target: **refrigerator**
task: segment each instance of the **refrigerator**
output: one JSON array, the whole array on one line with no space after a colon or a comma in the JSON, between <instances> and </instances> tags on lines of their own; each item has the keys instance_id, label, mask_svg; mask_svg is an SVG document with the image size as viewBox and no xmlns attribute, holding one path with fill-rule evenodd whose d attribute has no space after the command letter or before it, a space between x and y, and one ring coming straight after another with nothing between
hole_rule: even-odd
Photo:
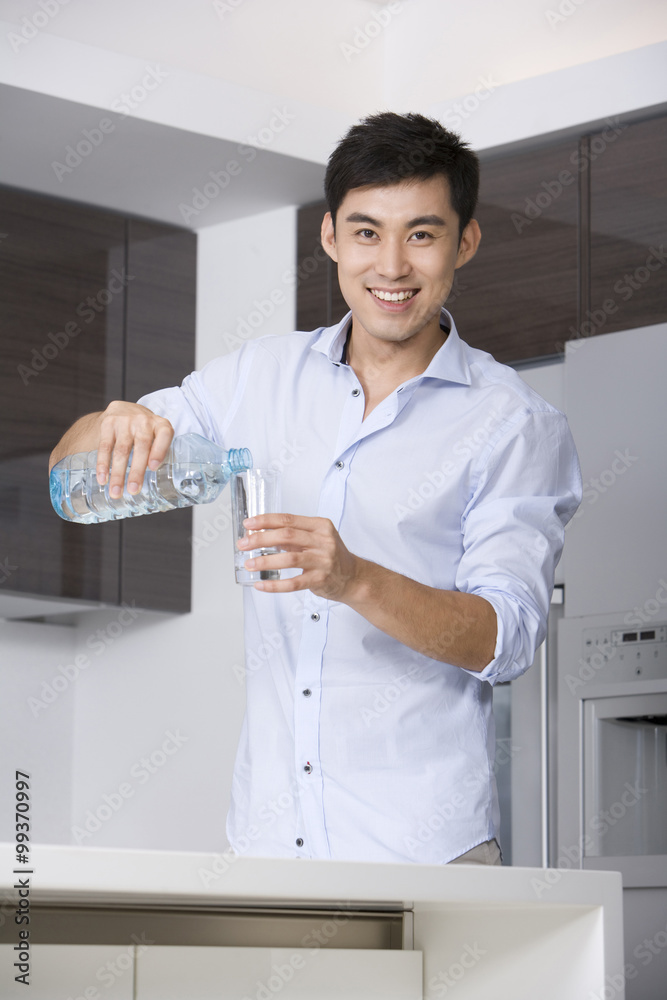
<instances>
[{"instance_id":1,"label":"refrigerator","mask_svg":"<svg viewBox=\"0 0 667 1000\"><path fill-rule=\"evenodd\" d=\"M512 763L500 781L509 787L509 838L511 864L621 871L624 888L625 963L622 983L607 984L608 996L619 996L623 987L627 1000L664 1000L667 995L667 396L667 323L569 342L559 374L561 407L567 415L580 457L584 487L582 504L568 527L546 637L529 672L510 685L509 741ZM540 391L531 372L526 379Z\"/></svg>"}]
</instances>

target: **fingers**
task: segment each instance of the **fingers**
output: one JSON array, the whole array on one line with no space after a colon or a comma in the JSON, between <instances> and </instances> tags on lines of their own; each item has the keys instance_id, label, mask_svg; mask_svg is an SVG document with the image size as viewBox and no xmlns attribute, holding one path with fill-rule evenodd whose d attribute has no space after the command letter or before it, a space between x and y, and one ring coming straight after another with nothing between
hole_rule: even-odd
<instances>
[{"instance_id":1,"label":"fingers","mask_svg":"<svg viewBox=\"0 0 667 1000\"><path fill-rule=\"evenodd\" d=\"M251 528L245 520L246 535L236 543L239 550L263 547L272 547L291 552L302 552L306 550L334 551L335 544L332 538L314 531L300 530L292 528L269 529Z\"/></svg>"},{"instance_id":2,"label":"fingers","mask_svg":"<svg viewBox=\"0 0 667 1000\"><path fill-rule=\"evenodd\" d=\"M98 483L102 486L107 482L112 453L115 437L111 426L102 424L102 434L97 449L97 458L96 471Z\"/></svg>"},{"instance_id":3,"label":"fingers","mask_svg":"<svg viewBox=\"0 0 667 1000\"><path fill-rule=\"evenodd\" d=\"M142 486L148 460L153 444L153 438L148 435L148 433L140 432L135 438L132 444L132 462L128 477L128 493L133 494L139 492ZM114 489L113 483L115 467L115 451L114 454L114 465L112 468L112 484L111 489Z\"/></svg>"},{"instance_id":4,"label":"fingers","mask_svg":"<svg viewBox=\"0 0 667 1000\"><path fill-rule=\"evenodd\" d=\"M139 404L116 401L109 405L104 413L101 424L100 440L98 445L96 473L100 486L109 481L109 495L113 498L119 498L123 492L129 458L132 453L132 460L128 481L128 490L131 494L139 492L142 486L146 468L157 469L166 457L174 434L173 426L166 419L158 416Z\"/></svg>"},{"instance_id":5,"label":"fingers","mask_svg":"<svg viewBox=\"0 0 667 1000\"><path fill-rule=\"evenodd\" d=\"M283 512L263 514L248 518L243 522L245 526L254 530L274 529L281 528L289 529L294 528L307 531L314 531L322 528L325 524L333 527L332 523L326 519L315 517L307 517Z\"/></svg>"},{"instance_id":6,"label":"fingers","mask_svg":"<svg viewBox=\"0 0 667 1000\"><path fill-rule=\"evenodd\" d=\"M167 456L174 436L174 429L170 422L163 418L157 418L153 442L150 451L148 464L150 469L154 471L161 465Z\"/></svg>"}]
</instances>

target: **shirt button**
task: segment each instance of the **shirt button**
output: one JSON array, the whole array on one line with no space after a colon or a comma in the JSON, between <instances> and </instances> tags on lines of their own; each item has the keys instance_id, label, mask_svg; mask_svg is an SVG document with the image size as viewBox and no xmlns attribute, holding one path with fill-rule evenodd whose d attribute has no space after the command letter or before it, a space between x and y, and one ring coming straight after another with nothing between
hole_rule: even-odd
<instances>
[{"instance_id":1,"label":"shirt button","mask_svg":"<svg viewBox=\"0 0 667 1000\"><path fill-rule=\"evenodd\" d=\"M319 613L315 612L310 615L312 621L316 622L320 620L320 616Z\"/></svg>"},{"instance_id":2,"label":"shirt button","mask_svg":"<svg viewBox=\"0 0 667 1000\"><path fill-rule=\"evenodd\" d=\"M352 391L351 395L355 397L359 396L360 394L360 389L358 388L354 388Z\"/></svg>"},{"instance_id":3,"label":"shirt button","mask_svg":"<svg viewBox=\"0 0 667 1000\"><path fill-rule=\"evenodd\" d=\"M313 770L312 765L308 764L306 764L303 769L306 773L310 774Z\"/></svg>"},{"instance_id":4,"label":"shirt button","mask_svg":"<svg viewBox=\"0 0 667 1000\"><path fill-rule=\"evenodd\" d=\"M297 838L296 841L296 846L298 847L302 847L304 842L302 838Z\"/></svg>"},{"instance_id":5,"label":"shirt button","mask_svg":"<svg viewBox=\"0 0 667 1000\"><path fill-rule=\"evenodd\" d=\"M303 696L308 697L310 697L312 695L312 691L309 689L304 689L302 692Z\"/></svg>"},{"instance_id":6,"label":"shirt button","mask_svg":"<svg viewBox=\"0 0 667 1000\"><path fill-rule=\"evenodd\" d=\"M336 469L340 470L344 468L344 463L343 461L339 461L335 463L335 465Z\"/></svg>"}]
</instances>

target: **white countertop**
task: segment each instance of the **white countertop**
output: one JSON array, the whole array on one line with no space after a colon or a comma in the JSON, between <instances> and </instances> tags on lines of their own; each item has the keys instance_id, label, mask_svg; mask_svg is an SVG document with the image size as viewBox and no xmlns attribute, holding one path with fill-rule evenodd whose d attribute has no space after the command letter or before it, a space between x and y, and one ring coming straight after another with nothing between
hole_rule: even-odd
<instances>
[{"instance_id":1,"label":"white countertop","mask_svg":"<svg viewBox=\"0 0 667 1000\"><path fill-rule=\"evenodd\" d=\"M394 909L412 908L416 903L461 903L508 906L613 905L620 900L621 876L616 872L541 869L466 865L447 866L252 858L221 854L92 848L33 844L30 855L31 895L34 902L81 902L87 899L95 902L218 905L304 905L326 902L340 906L361 904ZM0 889L9 890L18 876L13 871L26 867L16 863L14 845L7 843L0 844Z\"/></svg>"},{"instance_id":2,"label":"white countertop","mask_svg":"<svg viewBox=\"0 0 667 1000\"><path fill-rule=\"evenodd\" d=\"M13 898L12 887L17 879L29 880L30 905L147 909L168 908L183 921L205 910L216 912L274 908L277 917L290 909L321 911L408 912L404 919L404 950L398 954L419 952L421 959L405 957L408 963L417 961L427 998L438 995L465 970L465 981L456 985L460 1000L479 1000L493 995L501 1000L584 1000L610 982L621 983L614 996L623 1000L622 876L617 872L496 867L468 865L438 866L254 858L200 853L105 849L33 844L28 866L16 862L14 844L0 844L0 885L5 902ZM177 949L170 958L170 948L156 946L135 958L140 965L150 960L161 968L170 962L179 970L201 962L191 956L204 952L209 963L232 961L232 949ZM337 957L344 972L352 961L370 961L386 971L385 952L350 953L342 951ZM42 956L35 966L47 968L48 952L61 946L35 945ZM239 962L248 960L241 948Z\"/></svg>"}]
</instances>

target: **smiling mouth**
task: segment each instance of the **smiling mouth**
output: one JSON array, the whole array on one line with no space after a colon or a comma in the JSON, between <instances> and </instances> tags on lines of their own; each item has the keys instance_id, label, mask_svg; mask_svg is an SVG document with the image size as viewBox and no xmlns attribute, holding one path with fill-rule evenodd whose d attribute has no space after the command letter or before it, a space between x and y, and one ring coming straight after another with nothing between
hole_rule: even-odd
<instances>
[{"instance_id":1,"label":"smiling mouth","mask_svg":"<svg viewBox=\"0 0 667 1000\"><path fill-rule=\"evenodd\" d=\"M384 291L379 289L371 288L369 290L374 296L382 301L389 302L403 302L408 300L414 296L417 293L418 289L403 290L397 291Z\"/></svg>"}]
</instances>

